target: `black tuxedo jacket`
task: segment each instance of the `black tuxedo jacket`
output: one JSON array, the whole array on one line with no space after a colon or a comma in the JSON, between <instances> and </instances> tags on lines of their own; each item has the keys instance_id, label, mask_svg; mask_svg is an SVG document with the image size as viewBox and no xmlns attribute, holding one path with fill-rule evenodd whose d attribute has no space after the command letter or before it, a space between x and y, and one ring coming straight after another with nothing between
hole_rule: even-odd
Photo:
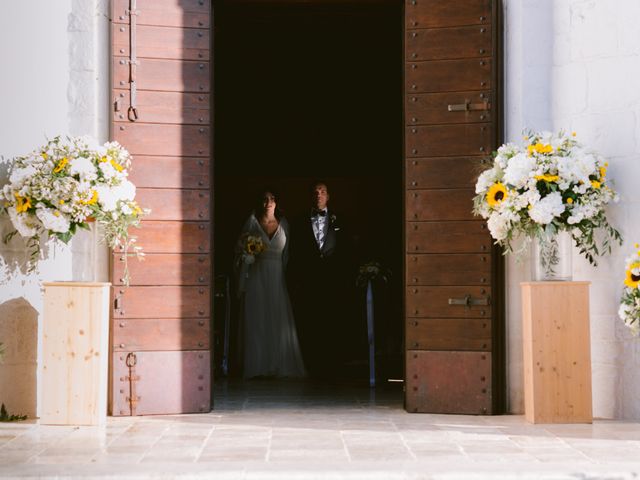
<instances>
[{"instance_id":1,"label":"black tuxedo jacket","mask_svg":"<svg viewBox=\"0 0 640 480\"><path fill-rule=\"evenodd\" d=\"M322 248L318 246L313 230L311 211L299 217L292 225L290 240L290 284L303 288L307 286L314 288L313 284L328 281L334 283L340 281L341 271L345 268L346 238L338 216L333 210L327 209L327 216L328 228Z\"/></svg>"}]
</instances>

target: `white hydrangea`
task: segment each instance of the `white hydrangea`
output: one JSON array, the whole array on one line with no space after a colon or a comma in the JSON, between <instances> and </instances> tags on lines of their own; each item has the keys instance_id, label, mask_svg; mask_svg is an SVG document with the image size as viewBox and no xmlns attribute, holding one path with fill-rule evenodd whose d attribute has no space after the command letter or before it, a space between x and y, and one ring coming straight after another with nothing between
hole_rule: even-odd
<instances>
[{"instance_id":1,"label":"white hydrangea","mask_svg":"<svg viewBox=\"0 0 640 480\"><path fill-rule=\"evenodd\" d=\"M39 206L36 210L36 215L41 222L44 228L51 231L61 233L66 233L69 229L70 223L67 217L56 210L43 206Z\"/></svg>"},{"instance_id":2,"label":"white hydrangea","mask_svg":"<svg viewBox=\"0 0 640 480\"><path fill-rule=\"evenodd\" d=\"M9 208L8 211L10 219L13 225L21 236L26 237L31 237L37 234L38 220L32 215L25 213L17 213L16 208Z\"/></svg>"},{"instance_id":3,"label":"white hydrangea","mask_svg":"<svg viewBox=\"0 0 640 480\"><path fill-rule=\"evenodd\" d=\"M502 212L493 212L489 217L487 223L490 232L493 238L498 241L504 240L506 238L511 226L513 220L517 219L517 216L507 209Z\"/></svg>"},{"instance_id":4,"label":"white hydrangea","mask_svg":"<svg viewBox=\"0 0 640 480\"><path fill-rule=\"evenodd\" d=\"M92 161L88 158L84 157L78 157L73 159L69 163L69 171L71 175L78 175L80 179L85 181L89 181L93 180L97 178L97 172L95 166Z\"/></svg>"},{"instance_id":5,"label":"white hydrangea","mask_svg":"<svg viewBox=\"0 0 640 480\"><path fill-rule=\"evenodd\" d=\"M563 203L561 194L558 192L553 192L536 202L529 211L529 215L534 222L544 225L549 224L555 217L561 215L565 210L565 206Z\"/></svg>"},{"instance_id":6,"label":"white hydrangea","mask_svg":"<svg viewBox=\"0 0 640 480\"><path fill-rule=\"evenodd\" d=\"M117 172L116 170L110 162L100 162L99 167L104 177L108 180L112 179L117 176Z\"/></svg>"},{"instance_id":7,"label":"white hydrangea","mask_svg":"<svg viewBox=\"0 0 640 480\"><path fill-rule=\"evenodd\" d=\"M509 159L508 164L504 171L504 182L516 188L523 188L529 179L532 172L536 166L536 159L522 152Z\"/></svg>"},{"instance_id":8,"label":"white hydrangea","mask_svg":"<svg viewBox=\"0 0 640 480\"><path fill-rule=\"evenodd\" d=\"M117 207L118 197L114 193L113 188L106 185L95 186L98 196L98 201L101 206L105 211L109 212L114 211Z\"/></svg>"},{"instance_id":9,"label":"white hydrangea","mask_svg":"<svg viewBox=\"0 0 640 480\"><path fill-rule=\"evenodd\" d=\"M480 174L476 183L475 192L476 194L480 193L485 192L496 182L497 178L497 172L496 168L492 168L485 171Z\"/></svg>"},{"instance_id":10,"label":"white hydrangea","mask_svg":"<svg viewBox=\"0 0 640 480\"><path fill-rule=\"evenodd\" d=\"M134 184L128 180L124 180L118 185L112 189L112 194L119 200L126 200L130 201L134 200L136 192L136 188Z\"/></svg>"},{"instance_id":11,"label":"white hydrangea","mask_svg":"<svg viewBox=\"0 0 640 480\"><path fill-rule=\"evenodd\" d=\"M16 185L17 184L21 184L30 177L31 177L37 173L37 169L31 164L29 164L22 168L18 168L13 170L10 176L9 180L12 184Z\"/></svg>"}]
</instances>

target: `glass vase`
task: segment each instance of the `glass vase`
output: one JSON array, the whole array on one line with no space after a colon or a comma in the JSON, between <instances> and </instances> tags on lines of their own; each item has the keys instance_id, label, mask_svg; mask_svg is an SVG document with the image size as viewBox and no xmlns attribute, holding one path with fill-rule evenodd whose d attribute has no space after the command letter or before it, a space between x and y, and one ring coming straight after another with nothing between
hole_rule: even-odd
<instances>
[{"instance_id":1,"label":"glass vase","mask_svg":"<svg viewBox=\"0 0 640 480\"><path fill-rule=\"evenodd\" d=\"M561 231L554 234L546 233L541 238L535 237L532 243L532 276L534 281L572 281L572 258L573 242L570 233L565 231Z\"/></svg>"},{"instance_id":2,"label":"glass vase","mask_svg":"<svg viewBox=\"0 0 640 480\"><path fill-rule=\"evenodd\" d=\"M78 228L71 241L72 265L72 281L81 282L93 282L97 281L97 262L98 240L98 229L95 221L88 222L89 229Z\"/></svg>"}]
</instances>

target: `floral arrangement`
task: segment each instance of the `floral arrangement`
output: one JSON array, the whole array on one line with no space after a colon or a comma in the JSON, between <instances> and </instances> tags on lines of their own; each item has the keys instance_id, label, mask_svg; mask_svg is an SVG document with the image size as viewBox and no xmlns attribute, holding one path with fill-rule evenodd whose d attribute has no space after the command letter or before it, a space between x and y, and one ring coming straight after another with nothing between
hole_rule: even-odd
<instances>
[{"instance_id":1,"label":"floral arrangement","mask_svg":"<svg viewBox=\"0 0 640 480\"><path fill-rule=\"evenodd\" d=\"M242 261L247 264L251 264L255 262L255 257L264 251L266 247L261 237L253 235L247 234L241 238L242 252Z\"/></svg>"},{"instance_id":2,"label":"floral arrangement","mask_svg":"<svg viewBox=\"0 0 640 480\"><path fill-rule=\"evenodd\" d=\"M390 270L384 267L377 261L368 261L360 266L356 280L356 285L360 287L366 286L369 281L380 279L387 282L391 275Z\"/></svg>"},{"instance_id":3,"label":"floral arrangement","mask_svg":"<svg viewBox=\"0 0 640 480\"><path fill-rule=\"evenodd\" d=\"M476 184L473 212L488 220L488 228L493 238L508 252L512 251L512 241L520 235L529 240L536 237L543 243L560 231L567 231L581 252L591 264L597 265L596 256L611 252L613 240L622 243L620 233L608 223L604 209L607 204L618 199L607 178L608 163L599 155L587 149L575 139L575 133L568 135L561 131L557 134L546 132L525 134L523 147L509 143L501 146L494 155L493 166L480 174ZM595 232L602 230L602 236L597 238Z\"/></svg>"},{"instance_id":4,"label":"floral arrangement","mask_svg":"<svg viewBox=\"0 0 640 480\"><path fill-rule=\"evenodd\" d=\"M625 287L620 301L619 316L630 329L634 335L640 335L640 250L640 246L637 242L634 246L636 250L635 254L629 257L626 261Z\"/></svg>"},{"instance_id":5,"label":"floral arrangement","mask_svg":"<svg viewBox=\"0 0 640 480\"><path fill-rule=\"evenodd\" d=\"M90 229L89 222L95 221L100 228L107 245L113 249L121 248L126 260L130 247L139 258L143 256L142 249L134 245L135 237L129 235L129 227L138 227L142 216L148 213L134 201L136 191L135 186L127 178L131 162L130 154L118 142L108 142L101 146L88 137L64 137L57 136L30 154L14 158L9 173L9 183L5 185L0 193L0 199L4 200L2 208L9 216L15 230L4 237L6 243L17 233L28 239L27 246L30 252L28 270L33 272L40 257L40 242L45 234L67 244L79 228ZM125 262L125 285L130 281Z\"/></svg>"}]
</instances>

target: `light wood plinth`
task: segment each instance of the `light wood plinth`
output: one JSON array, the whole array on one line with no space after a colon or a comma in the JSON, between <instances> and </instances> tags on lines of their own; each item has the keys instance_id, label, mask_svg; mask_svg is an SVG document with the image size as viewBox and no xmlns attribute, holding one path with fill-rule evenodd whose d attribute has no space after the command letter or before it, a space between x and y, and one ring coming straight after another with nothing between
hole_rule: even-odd
<instances>
[{"instance_id":1,"label":"light wood plinth","mask_svg":"<svg viewBox=\"0 0 640 480\"><path fill-rule=\"evenodd\" d=\"M524 381L525 416L530 423L592 423L592 402L589 309L589 282L522 282Z\"/></svg>"},{"instance_id":2,"label":"light wood plinth","mask_svg":"<svg viewBox=\"0 0 640 480\"><path fill-rule=\"evenodd\" d=\"M49 282L44 285L43 347L41 410L40 423L58 425L101 425L105 423L107 408L109 317L109 283L87 282Z\"/></svg>"}]
</instances>

